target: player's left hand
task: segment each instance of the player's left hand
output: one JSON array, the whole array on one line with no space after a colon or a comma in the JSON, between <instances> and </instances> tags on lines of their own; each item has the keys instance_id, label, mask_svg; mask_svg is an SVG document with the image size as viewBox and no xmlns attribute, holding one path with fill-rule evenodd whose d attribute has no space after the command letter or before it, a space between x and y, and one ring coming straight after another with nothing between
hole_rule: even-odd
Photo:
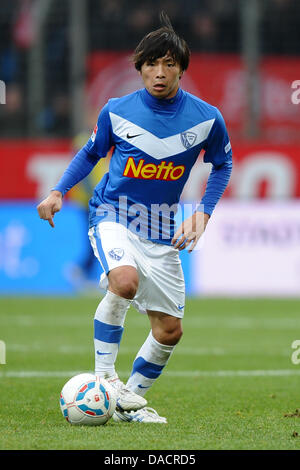
<instances>
[{"instance_id":1,"label":"player's left hand","mask_svg":"<svg viewBox=\"0 0 300 470\"><path fill-rule=\"evenodd\" d=\"M188 252L191 253L195 247L197 243L204 231L210 217L208 214L201 212L196 211L193 215L184 221L182 223L176 232L171 242L175 246L173 247L180 251L184 249L190 245Z\"/></svg>"}]
</instances>

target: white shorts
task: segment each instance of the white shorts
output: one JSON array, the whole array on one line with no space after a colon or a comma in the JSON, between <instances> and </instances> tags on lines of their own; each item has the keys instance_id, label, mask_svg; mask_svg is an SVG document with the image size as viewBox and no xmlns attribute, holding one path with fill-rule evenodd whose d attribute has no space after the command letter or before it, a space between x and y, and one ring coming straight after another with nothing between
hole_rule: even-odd
<instances>
[{"instance_id":1,"label":"white shorts","mask_svg":"<svg viewBox=\"0 0 300 470\"><path fill-rule=\"evenodd\" d=\"M92 227L89 231L89 237L95 255L98 259L104 271L100 279L100 287L104 289L108 288L108 273L113 269L120 266L129 265L137 269L139 277L139 285L136 295L133 300L133 306L143 314L148 310L159 311L180 318L184 316L185 290L185 282L178 250L171 246L152 242L138 236L119 223L111 222L100 222L96 227Z\"/></svg>"}]
</instances>

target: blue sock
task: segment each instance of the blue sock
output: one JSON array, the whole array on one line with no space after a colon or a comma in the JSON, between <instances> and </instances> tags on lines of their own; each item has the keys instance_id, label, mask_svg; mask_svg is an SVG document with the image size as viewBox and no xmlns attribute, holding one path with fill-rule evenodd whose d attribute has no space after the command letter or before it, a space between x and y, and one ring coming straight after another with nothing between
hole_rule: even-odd
<instances>
[{"instance_id":1,"label":"blue sock","mask_svg":"<svg viewBox=\"0 0 300 470\"><path fill-rule=\"evenodd\" d=\"M162 372L163 369L167 363L176 345L164 345L159 343L153 336L151 331L138 353L133 364L131 375L127 382L126 386L131 390L137 394L143 396L149 389Z\"/></svg>"}]
</instances>

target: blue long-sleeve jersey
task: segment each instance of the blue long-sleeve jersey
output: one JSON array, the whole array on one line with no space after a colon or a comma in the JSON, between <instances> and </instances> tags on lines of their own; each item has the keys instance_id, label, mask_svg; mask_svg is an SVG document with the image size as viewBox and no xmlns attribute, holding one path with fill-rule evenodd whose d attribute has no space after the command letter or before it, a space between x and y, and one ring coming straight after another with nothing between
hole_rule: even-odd
<instances>
[{"instance_id":1,"label":"blue long-sleeve jersey","mask_svg":"<svg viewBox=\"0 0 300 470\"><path fill-rule=\"evenodd\" d=\"M63 195L90 172L99 160L107 155L108 150L114 147L109 169L95 188L94 194L89 203L91 227L104 220L112 220L123 224L144 237L160 243L170 244L175 230L174 219L177 205L185 184L201 150L205 150L204 161L212 163L212 169L203 198L200 203L205 212L211 215L229 181L232 165L232 155L230 142L222 115L217 108L180 89L173 99L158 99L149 94L146 88L120 98L110 99L100 113L97 124L91 137L87 143L77 154L54 189L61 191Z\"/></svg>"}]
</instances>

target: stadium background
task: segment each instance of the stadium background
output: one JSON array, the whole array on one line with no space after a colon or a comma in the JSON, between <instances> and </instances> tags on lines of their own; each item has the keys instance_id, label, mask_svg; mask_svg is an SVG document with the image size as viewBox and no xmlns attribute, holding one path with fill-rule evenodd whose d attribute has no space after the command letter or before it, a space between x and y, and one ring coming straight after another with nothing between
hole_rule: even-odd
<instances>
[{"instance_id":1,"label":"stadium background","mask_svg":"<svg viewBox=\"0 0 300 470\"><path fill-rule=\"evenodd\" d=\"M101 161L89 177L69 193L61 213L55 216L55 231L37 216L36 206L58 179L74 154L88 139L95 124L99 110L108 98L128 93L143 85L129 59L134 47L144 35L158 25L158 13L162 8L168 13L175 28L189 43L192 53L191 64L182 81L182 87L218 107L224 115L233 147L234 171L225 196L218 206L199 249L191 255L181 253L189 296L264 296L299 297L300 289L300 95L291 85L300 77L300 3L295 0L232 1L220 0L156 0L132 1L118 0L2 0L0 7L0 79L5 85L6 94L0 105L0 291L2 295L63 294L72 295L96 290L100 269L91 252L87 236L87 202L95 184L107 169L109 158ZM195 202L201 197L210 168L202 163L200 157L184 190L183 202Z\"/></svg>"}]
</instances>

